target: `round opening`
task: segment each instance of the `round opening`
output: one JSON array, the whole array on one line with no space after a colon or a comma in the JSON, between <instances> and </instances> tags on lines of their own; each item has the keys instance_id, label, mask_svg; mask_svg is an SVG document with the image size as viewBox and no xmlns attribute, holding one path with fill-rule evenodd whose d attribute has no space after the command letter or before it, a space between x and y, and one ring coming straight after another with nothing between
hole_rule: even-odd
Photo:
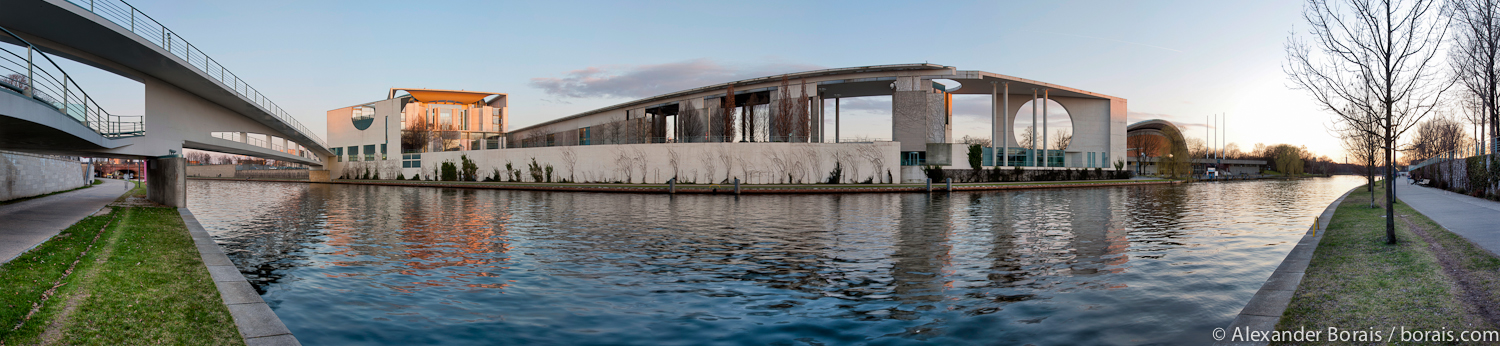
<instances>
[{"instance_id":1,"label":"round opening","mask_svg":"<svg viewBox=\"0 0 1500 346\"><path fill-rule=\"evenodd\" d=\"M1070 114L1062 105L1053 100L1048 100L1045 109L1046 114L1042 115L1043 109L1036 109L1036 121L1033 123L1033 104L1040 105L1041 98L1023 104L1013 118L1014 133L1014 143L1019 147L1029 149L1042 149L1042 141L1045 140L1046 150L1064 150L1068 148L1072 139L1073 127Z\"/></svg>"},{"instance_id":2,"label":"round opening","mask_svg":"<svg viewBox=\"0 0 1500 346\"><path fill-rule=\"evenodd\" d=\"M354 106L352 113L351 120L356 129L361 130L365 130L369 128L373 122L375 110L373 107L365 106Z\"/></svg>"}]
</instances>

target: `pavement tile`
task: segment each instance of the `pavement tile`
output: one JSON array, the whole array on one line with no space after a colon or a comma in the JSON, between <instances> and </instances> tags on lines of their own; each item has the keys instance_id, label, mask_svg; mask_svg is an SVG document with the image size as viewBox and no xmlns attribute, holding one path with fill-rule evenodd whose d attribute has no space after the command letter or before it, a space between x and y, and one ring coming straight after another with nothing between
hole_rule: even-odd
<instances>
[{"instance_id":1,"label":"pavement tile","mask_svg":"<svg viewBox=\"0 0 1500 346\"><path fill-rule=\"evenodd\" d=\"M277 335L290 335L290 332L269 307L263 303L254 303L250 304L242 304L228 305L231 314L237 324L242 336L247 339Z\"/></svg>"}]
</instances>

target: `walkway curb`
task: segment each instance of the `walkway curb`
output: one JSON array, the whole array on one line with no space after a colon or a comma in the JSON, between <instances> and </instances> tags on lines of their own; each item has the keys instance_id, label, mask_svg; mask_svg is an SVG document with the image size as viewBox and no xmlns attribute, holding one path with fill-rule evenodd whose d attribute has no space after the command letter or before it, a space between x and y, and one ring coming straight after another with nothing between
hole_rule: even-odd
<instances>
[{"instance_id":1,"label":"walkway curb","mask_svg":"<svg viewBox=\"0 0 1500 346\"><path fill-rule=\"evenodd\" d=\"M186 225L224 303L229 310L246 345L252 346L263 345L302 345L263 300L224 253L221 248L206 231L187 208L178 208L179 214Z\"/></svg>"},{"instance_id":2,"label":"walkway curb","mask_svg":"<svg viewBox=\"0 0 1500 346\"><path fill-rule=\"evenodd\" d=\"M1259 290L1247 303L1240 313L1222 335L1215 331L1215 336L1222 336L1223 340L1217 341L1213 345L1268 345L1270 341L1229 341L1236 334L1236 330L1242 330L1241 335L1247 334L1244 330L1261 332L1273 330L1285 311L1298 287L1317 247L1325 233L1327 227L1337 208L1348 195L1362 186L1352 188L1330 204L1318 218L1318 221L1288 254Z\"/></svg>"}]
</instances>

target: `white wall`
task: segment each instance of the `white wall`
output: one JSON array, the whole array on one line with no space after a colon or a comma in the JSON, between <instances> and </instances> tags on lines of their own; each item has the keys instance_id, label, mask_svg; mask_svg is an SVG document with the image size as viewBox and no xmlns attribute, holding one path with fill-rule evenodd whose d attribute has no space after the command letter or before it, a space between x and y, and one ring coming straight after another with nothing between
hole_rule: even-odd
<instances>
[{"instance_id":1,"label":"white wall","mask_svg":"<svg viewBox=\"0 0 1500 346\"><path fill-rule=\"evenodd\" d=\"M795 183L813 183L826 181L837 162L843 169L843 183L855 183L870 179L876 182L900 181L898 142L876 142L871 143L693 143L568 146L422 153L422 169L401 169L403 176L410 177L418 173L428 180L444 160L461 164L460 155L466 155L478 165L480 177L490 177L497 168L504 174L506 162L520 172L524 181L532 181L528 166L534 161L541 166L552 165L555 183L559 178L590 183L628 182L639 183L664 183L675 175L680 177L679 182L706 184L739 178L744 184L764 184L787 183L789 178ZM369 162L346 162L345 165L369 165L390 168L391 163Z\"/></svg>"},{"instance_id":2,"label":"white wall","mask_svg":"<svg viewBox=\"0 0 1500 346\"><path fill-rule=\"evenodd\" d=\"M81 187L92 181L88 167L79 161L60 159L48 156L14 152L0 151L0 201L33 196Z\"/></svg>"}]
</instances>

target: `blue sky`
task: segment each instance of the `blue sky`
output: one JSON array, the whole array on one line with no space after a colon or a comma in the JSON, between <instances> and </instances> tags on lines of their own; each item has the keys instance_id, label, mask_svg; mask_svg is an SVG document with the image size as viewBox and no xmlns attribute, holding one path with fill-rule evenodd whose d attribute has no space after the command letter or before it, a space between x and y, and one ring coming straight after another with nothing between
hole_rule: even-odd
<instances>
[{"instance_id":1,"label":"blue sky","mask_svg":"<svg viewBox=\"0 0 1500 346\"><path fill-rule=\"evenodd\" d=\"M1284 57L1282 45L1300 21L1301 1L1132 1L954 2L681 2L283 1L279 0L218 2L137 0L131 3L183 36L321 134L327 110L383 98L389 87L411 87L494 91L511 95L512 129L645 96L706 84L815 68L929 62L1044 81L1129 99L1130 122L1160 117L1185 125L1188 136L1205 137L1203 124L1209 114L1228 113L1227 140L1248 149L1254 143L1293 143L1341 161L1342 151L1326 129L1333 119L1288 84L1280 67ZM128 80L97 74L79 79L115 113L141 114L140 86ZM890 137L887 106L879 100L850 100L845 103L845 136ZM960 101L954 137L989 133L987 98Z\"/></svg>"}]
</instances>

